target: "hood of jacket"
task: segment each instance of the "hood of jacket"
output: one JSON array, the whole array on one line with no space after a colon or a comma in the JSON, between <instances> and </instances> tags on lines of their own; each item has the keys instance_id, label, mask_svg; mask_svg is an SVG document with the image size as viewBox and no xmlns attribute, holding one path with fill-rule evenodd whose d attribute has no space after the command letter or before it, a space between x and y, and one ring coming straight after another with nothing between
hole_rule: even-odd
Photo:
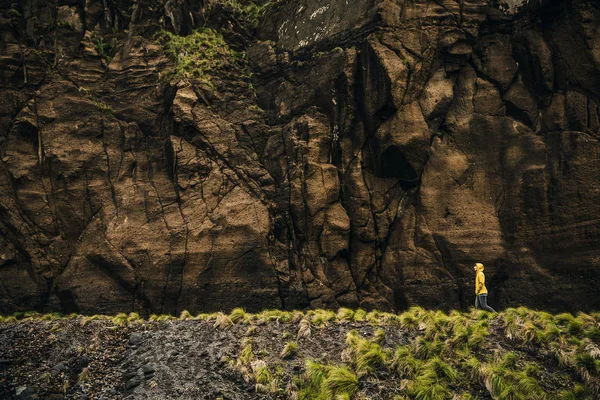
<instances>
[{"instance_id":1,"label":"hood of jacket","mask_svg":"<svg viewBox=\"0 0 600 400\"><path fill-rule=\"evenodd\" d=\"M480 263L477 263L475 264L477 268L477 272L483 271L484 269L484 265Z\"/></svg>"}]
</instances>

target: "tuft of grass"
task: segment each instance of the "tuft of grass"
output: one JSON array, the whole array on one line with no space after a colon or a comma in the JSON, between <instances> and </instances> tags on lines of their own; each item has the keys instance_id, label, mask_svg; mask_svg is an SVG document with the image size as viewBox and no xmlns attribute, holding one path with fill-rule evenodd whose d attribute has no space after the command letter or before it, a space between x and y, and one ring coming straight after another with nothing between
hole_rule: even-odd
<instances>
[{"instance_id":1,"label":"tuft of grass","mask_svg":"<svg viewBox=\"0 0 600 400\"><path fill-rule=\"evenodd\" d=\"M340 308L337 313L336 317L339 322L346 321L353 321L355 313L355 311L351 309L345 308Z\"/></svg>"},{"instance_id":2,"label":"tuft of grass","mask_svg":"<svg viewBox=\"0 0 600 400\"><path fill-rule=\"evenodd\" d=\"M424 367L425 371L428 371L432 374L438 379L445 379L451 382L455 382L458 378L458 374L454 368L449 364L443 361L438 357L433 357L432 359L428 360Z\"/></svg>"},{"instance_id":3,"label":"tuft of grass","mask_svg":"<svg viewBox=\"0 0 600 400\"><path fill-rule=\"evenodd\" d=\"M573 388L569 390L565 390L561 391L558 395L558 400L591 400L593 399L592 395L589 391L583 384L576 383Z\"/></svg>"},{"instance_id":4,"label":"tuft of grass","mask_svg":"<svg viewBox=\"0 0 600 400\"><path fill-rule=\"evenodd\" d=\"M307 313L305 318L308 318L313 325L318 326L323 325L328 322L332 321L336 319L336 315L333 311L329 310L311 310Z\"/></svg>"},{"instance_id":5,"label":"tuft of grass","mask_svg":"<svg viewBox=\"0 0 600 400\"><path fill-rule=\"evenodd\" d=\"M467 344L470 349L478 349L482 345L489 334L489 330L488 329L489 325L486 319L485 321L480 321L472 325L470 335Z\"/></svg>"},{"instance_id":6,"label":"tuft of grass","mask_svg":"<svg viewBox=\"0 0 600 400\"><path fill-rule=\"evenodd\" d=\"M507 353L502 358L498 358L490 363L482 364L479 369L479 376L484 386L492 396L493 398L506 399L521 399L542 400L548 398L548 394L540 387L538 373L539 368L532 364L527 364L523 366L517 366L514 353Z\"/></svg>"},{"instance_id":7,"label":"tuft of grass","mask_svg":"<svg viewBox=\"0 0 600 400\"><path fill-rule=\"evenodd\" d=\"M312 399L317 398L316 395L322 391L323 382L327 376L329 371L328 367L310 359L305 362L305 366L304 381L299 382L300 386L304 386L304 387L299 394L299 399Z\"/></svg>"},{"instance_id":8,"label":"tuft of grass","mask_svg":"<svg viewBox=\"0 0 600 400\"><path fill-rule=\"evenodd\" d=\"M402 379L412 379L422 367L423 361L415 357L410 347L406 346L401 346L396 348L391 366L398 374Z\"/></svg>"},{"instance_id":9,"label":"tuft of grass","mask_svg":"<svg viewBox=\"0 0 600 400\"><path fill-rule=\"evenodd\" d=\"M302 379L296 383L300 390L298 394L298 399L304 400L313 399L349 399L358 389L358 379L355 373L345 365L338 366L324 365L312 360L307 360L305 367L305 372Z\"/></svg>"},{"instance_id":10,"label":"tuft of grass","mask_svg":"<svg viewBox=\"0 0 600 400\"><path fill-rule=\"evenodd\" d=\"M296 338L298 340L302 338L306 338L310 337L311 333L311 325L310 321L306 318L304 318L299 322L299 327Z\"/></svg>"},{"instance_id":11,"label":"tuft of grass","mask_svg":"<svg viewBox=\"0 0 600 400\"><path fill-rule=\"evenodd\" d=\"M128 314L127 319L127 323L131 324L134 323L140 323L144 322L144 319L138 314L140 313L132 312Z\"/></svg>"},{"instance_id":12,"label":"tuft of grass","mask_svg":"<svg viewBox=\"0 0 600 400\"><path fill-rule=\"evenodd\" d=\"M57 312L53 312L55 313L50 313L42 315L40 318L41 320L50 321L56 320L62 318L62 314ZM25 314L22 315L25 316Z\"/></svg>"},{"instance_id":13,"label":"tuft of grass","mask_svg":"<svg viewBox=\"0 0 600 400\"><path fill-rule=\"evenodd\" d=\"M204 313L198 313L194 318L195 320L206 321L210 321L213 316L212 314Z\"/></svg>"},{"instance_id":14,"label":"tuft of grass","mask_svg":"<svg viewBox=\"0 0 600 400\"><path fill-rule=\"evenodd\" d=\"M361 309L357 309L354 313L353 320L355 322L361 322L365 320L367 314L365 310Z\"/></svg>"},{"instance_id":15,"label":"tuft of grass","mask_svg":"<svg viewBox=\"0 0 600 400\"><path fill-rule=\"evenodd\" d=\"M570 335L577 336L581 335L583 332L583 323L577 319L573 319L568 323L567 327L567 331Z\"/></svg>"},{"instance_id":16,"label":"tuft of grass","mask_svg":"<svg viewBox=\"0 0 600 400\"><path fill-rule=\"evenodd\" d=\"M297 310L292 312L292 320L289 322L293 323L297 323L301 321L305 316L303 312Z\"/></svg>"},{"instance_id":17,"label":"tuft of grass","mask_svg":"<svg viewBox=\"0 0 600 400\"><path fill-rule=\"evenodd\" d=\"M251 361L255 358L255 356L252 350L252 341L249 339L245 339L243 343L242 344L242 349L236 363L239 366L244 366L249 365Z\"/></svg>"},{"instance_id":18,"label":"tuft of grass","mask_svg":"<svg viewBox=\"0 0 600 400\"><path fill-rule=\"evenodd\" d=\"M417 317L413 314L409 312L407 312L400 315L400 325L403 329L410 330L415 329L419 326L419 321Z\"/></svg>"},{"instance_id":19,"label":"tuft of grass","mask_svg":"<svg viewBox=\"0 0 600 400\"><path fill-rule=\"evenodd\" d=\"M442 384L434 381L433 382L427 379L418 379L409 386L408 392L411 399L422 400L444 400L452 398L452 393L448 387L448 386Z\"/></svg>"},{"instance_id":20,"label":"tuft of grass","mask_svg":"<svg viewBox=\"0 0 600 400\"><path fill-rule=\"evenodd\" d=\"M213 326L214 328L223 329L227 329L233 325L233 321L231 320L229 316L222 313L218 313L216 317L216 319Z\"/></svg>"},{"instance_id":21,"label":"tuft of grass","mask_svg":"<svg viewBox=\"0 0 600 400\"><path fill-rule=\"evenodd\" d=\"M377 329L374 334L374 335L373 339L375 343L380 344L380 345L384 343L386 338L386 333L385 331L381 329Z\"/></svg>"},{"instance_id":22,"label":"tuft of grass","mask_svg":"<svg viewBox=\"0 0 600 400\"><path fill-rule=\"evenodd\" d=\"M119 313L113 317L112 318L111 320L114 325L118 326L122 326L127 325L128 321L128 315L124 313Z\"/></svg>"},{"instance_id":23,"label":"tuft of grass","mask_svg":"<svg viewBox=\"0 0 600 400\"><path fill-rule=\"evenodd\" d=\"M293 341L289 341L285 346L283 350L281 352L279 357L283 359L292 357L297 354L299 346L298 346L297 342Z\"/></svg>"},{"instance_id":24,"label":"tuft of grass","mask_svg":"<svg viewBox=\"0 0 600 400\"><path fill-rule=\"evenodd\" d=\"M596 326L595 326L588 328L584 333L585 336L591 340L595 341L600 342L600 327Z\"/></svg>"},{"instance_id":25,"label":"tuft of grass","mask_svg":"<svg viewBox=\"0 0 600 400\"><path fill-rule=\"evenodd\" d=\"M229 316L229 317L233 324L240 322L245 323L249 323L250 319L249 316L243 308L234 308Z\"/></svg>"},{"instance_id":26,"label":"tuft of grass","mask_svg":"<svg viewBox=\"0 0 600 400\"><path fill-rule=\"evenodd\" d=\"M424 360L441 354L443 346L443 343L439 339L429 340L423 337L424 336L419 336L416 340L414 346L414 352L417 357Z\"/></svg>"},{"instance_id":27,"label":"tuft of grass","mask_svg":"<svg viewBox=\"0 0 600 400\"><path fill-rule=\"evenodd\" d=\"M111 54L114 46L114 42L106 42L103 37L98 35L93 35L92 42L99 56L108 64L113 56Z\"/></svg>"},{"instance_id":28,"label":"tuft of grass","mask_svg":"<svg viewBox=\"0 0 600 400\"><path fill-rule=\"evenodd\" d=\"M81 319L79 323L80 323L81 326L85 326L86 325L91 321L103 319L106 317L99 315L93 315L91 316L86 316Z\"/></svg>"},{"instance_id":29,"label":"tuft of grass","mask_svg":"<svg viewBox=\"0 0 600 400\"><path fill-rule=\"evenodd\" d=\"M267 365L263 360L257 360L251 363L251 368L256 382L255 387L255 391L258 393L273 393L277 391L278 387L278 381L277 377L272 374L269 369Z\"/></svg>"},{"instance_id":30,"label":"tuft of grass","mask_svg":"<svg viewBox=\"0 0 600 400\"><path fill-rule=\"evenodd\" d=\"M193 315L187 310L183 310L180 315L179 318L179 319L183 320L187 320L194 319Z\"/></svg>"},{"instance_id":31,"label":"tuft of grass","mask_svg":"<svg viewBox=\"0 0 600 400\"><path fill-rule=\"evenodd\" d=\"M26 312L23 314L23 318L26 319L40 319L42 316L43 315L36 311L29 311L31 312ZM77 314L76 314L77 316L79 315Z\"/></svg>"},{"instance_id":32,"label":"tuft of grass","mask_svg":"<svg viewBox=\"0 0 600 400\"><path fill-rule=\"evenodd\" d=\"M336 366L330 368L327 376L323 382L324 390L326 393L330 393L339 398L339 396L351 396L358 390L358 379L355 373L346 367L344 366Z\"/></svg>"},{"instance_id":33,"label":"tuft of grass","mask_svg":"<svg viewBox=\"0 0 600 400\"><path fill-rule=\"evenodd\" d=\"M595 358L588 352L582 349L580 349L575 356L575 366L581 370L585 371L592 376L600 375L600 360Z\"/></svg>"},{"instance_id":34,"label":"tuft of grass","mask_svg":"<svg viewBox=\"0 0 600 400\"><path fill-rule=\"evenodd\" d=\"M575 318L572 314L568 313L563 313L556 315L554 318L556 324L560 326L566 326L570 323L575 320Z\"/></svg>"},{"instance_id":35,"label":"tuft of grass","mask_svg":"<svg viewBox=\"0 0 600 400\"><path fill-rule=\"evenodd\" d=\"M255 376L256 383L265 385L270 383L274 377L269 370L265 362L261 360L258 360L252 363L252 369Z\"/></svg>"},{"instance_id":36,"label":"tuft of grass","mask_svg":"<svg viewBox=\"0 0 600 400\"><path fill-rule=\"evenodd\" d=\"M387 353L377 343L364 338L361 338L358 332L353 330L347 334L346 342L349 346L351 359L355 367L356 373L361 376L371 372L378 368L386 365L389 357Z\"/></svg>"},{"instance_id":37,"label":"tuft of grass","mask_svg":"<svg viewBox=\"0 0 600 400\"><path fill-rule=\"evenodd\" d=\"M169 321L174 319L176 318L172 316L167 314L159 314L161 315L155 314L151 314L150 318L148 319L151 321L158 322L162 322Z\"/></svg>"}]
</instances>

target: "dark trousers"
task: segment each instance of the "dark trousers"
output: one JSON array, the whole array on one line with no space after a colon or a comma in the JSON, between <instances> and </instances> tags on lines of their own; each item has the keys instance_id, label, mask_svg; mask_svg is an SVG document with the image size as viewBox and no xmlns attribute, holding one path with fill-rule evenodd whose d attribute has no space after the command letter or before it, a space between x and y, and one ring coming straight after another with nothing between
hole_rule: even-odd
<instances>
[{"instance_id":1,"label":"dark trousers","mask_svg":"<svg viewBox=\"0 0 600 400\"><path fill-rule=\"evenodd\" d=\"M481 309L479 308L492 312L496 312L494 309L487 305L487 294L483 294L479 295L476 295L475 304L475 308L477 309Z\"/></svg>"}]
</instances>

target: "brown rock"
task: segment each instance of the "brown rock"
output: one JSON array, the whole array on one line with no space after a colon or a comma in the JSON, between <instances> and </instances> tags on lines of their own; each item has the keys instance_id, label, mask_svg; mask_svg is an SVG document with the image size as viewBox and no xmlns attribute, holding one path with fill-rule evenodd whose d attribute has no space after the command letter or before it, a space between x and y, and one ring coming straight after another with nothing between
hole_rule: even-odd
<instances>
[{"instance_id":1,"label":"brown rock","mask_svg":"<svg viewBox=\"0 0 600 400\"><path fill-rule=\"evenodd\" d=\"M599 286L599 107L598 4L588 0L535 2L515 15L489 8L487 0L401 2L385 0L330 1L292 0L271 5L256 27L234 8L195 2L107 2L89 0L82 9L71 2L24 2L22 19L0 22L0 313L27 310L103 313L129 312L170 313L246 309L350 306L391 310L417 305L445 308L472 306L473 262L486 264L490 304L498 308L521 305L556 310L588 310L600 307L597 292ZM175 58L154 41L158 28L183 36L203 27L220 32L235 57L198 78L172 75Z\"/></svg>"}]
</instances>

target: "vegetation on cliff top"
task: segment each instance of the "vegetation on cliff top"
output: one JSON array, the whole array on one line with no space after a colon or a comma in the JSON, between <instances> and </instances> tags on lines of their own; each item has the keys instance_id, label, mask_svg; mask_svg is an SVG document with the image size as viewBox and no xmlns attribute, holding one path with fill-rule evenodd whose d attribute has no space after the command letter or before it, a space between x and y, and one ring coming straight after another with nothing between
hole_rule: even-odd
<instances>
[{"instance_id":1,"label":"vegetation on cliff top","mask_svg":"<svg viewBox=\"0 0 600 400\"><path fill-rule=\"evenodd\" d=\"M160 30L155 37L158 42L163 48L166 55L174 61L173 71L166 76L174 76L180 78L196 79L212 86L211 78L220 73L228 71L233 73L242 78L249 78L249 73L245 52L232 49L226 41L221 30L216 30L204 25L188 35L178 35L166 30ZM271 2L258 2L251 0L215 0L207 4L208 9L220 6L226 8L231 20L236 21L240 26L252 29L256 28L259 20Z\"/></svg>"},{"instance_id":2,"label":"vegetation on cliff top","mask_svg":"<svg viewBox=\"0 0 600 400\"><path fill-rule=\"evenodd\" d=\"M523 308L509 309L495 315L473 310L469 313L430 311L416 307L400 314L341 309L336 312L330 310L290 311L269 310L258 314L250 314L241 309L234 309L230 314L220 313L193 315L185 310L179 317L167 315L153 315L146 321L135 313L112 316L91 316L27 313L20 313L0 318L0 331L8 325L26 321L46 321L50 324L63 321L84 327L94 321L107 324L111 330L163 329L176 322L210 324L212 330L235 330L241 333L236 357L223 357L220 361L225 368L253 386L255 393L277 398L308 399L334 399L373 398L382 390L393 399L473 399L488 395L495 399L595 399L600 395L600 313L571 315L567 313L555 315ZM339 356L328 359L316 356L312 348L319 346L319 332L337 326L345 329L328 350L333 353L339 347ZM268 332L269 346L275 346L275 352L265 347L263 335ZM94 379L87 371L86 380Z\"/></svg>"}]
</instances>

